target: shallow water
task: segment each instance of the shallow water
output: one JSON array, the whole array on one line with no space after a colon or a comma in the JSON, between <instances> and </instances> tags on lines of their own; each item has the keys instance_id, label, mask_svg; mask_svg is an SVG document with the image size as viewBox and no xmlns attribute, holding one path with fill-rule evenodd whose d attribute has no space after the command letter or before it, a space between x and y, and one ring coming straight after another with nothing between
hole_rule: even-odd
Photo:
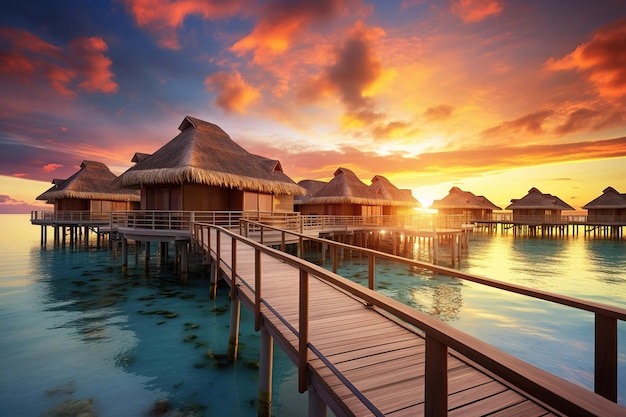
<instances>
[{"instance_id":1,"label":"shallow water","mask_svg":"<svg viewBox=\"0 0 626 417\"><path fill-rule=\"evenodd\" d=\"M120 264L107 249L40 248L38 227L30 225L27 215L0 215L0 267L0 363L0 416L38 416L67 399L91 399L98 416L146 416L157 400L167 398L175 409L196 411L197 415L256 416L258 372L254 367L258 358L259 335L254 332L251 314L242 306L240 359L235 366L223 367L222 361L206 356L209 349L218 356L226 352L228 337L227 289L221 289L215 301L208 298L208 279L195 269L188 287L181 287L169 267L159 268L154 254L148 274L129 256L129 277L122 278ZM377 264L378 291L441 319L535 365L589 388L593 380L593 315L443 277L382 263ZM469 251L463 258L461 270L484 276L618 306L626 305L626 241L588 240L583 237L560 239L526 238L480 234L473 234ZM296 370L278 347L274 348L273 416L305 415L306 395L297 394ZM626 329L619 324L619 401L623 404L626 398ZM343 264L338 272L357 281L367 282L366 261Z\"/></svg>"},{"instance_id":2,"label":"shallow water","mask_svg":"<svg viewBox=\"0 0 626 417\"><path fill-rule=\"evenodd\" d=\"M31 226L27 217L14 215L0 216L0 229L3 233L0 243L0 365L0 416L39 416L67 399L82 400L91 398L98 416L147 416L157 400L167 398L173 408L202 415L256 416L257 412L259 335L254 332L252 316L245 308L241 308L240 357L235 366L226 366L220 356L227 352L229 322L227 289L221 288L215 301L209 298L208 281L198 269L187 287L180 286L169 266L159 270L154 253L149 273L144 272L143 264L135 267L133 255L129 257L129 273L127 279L122 277L120 263L114 260L106 247L99 249L55 248L50 244L46 250L39 247L39 227ZM295 369L279 349L275 349L273 415L286 416L302 414L306 408L306 395L297 394ZM217 359L206 356L209 348Z\"/></svg>"}]
</instances>

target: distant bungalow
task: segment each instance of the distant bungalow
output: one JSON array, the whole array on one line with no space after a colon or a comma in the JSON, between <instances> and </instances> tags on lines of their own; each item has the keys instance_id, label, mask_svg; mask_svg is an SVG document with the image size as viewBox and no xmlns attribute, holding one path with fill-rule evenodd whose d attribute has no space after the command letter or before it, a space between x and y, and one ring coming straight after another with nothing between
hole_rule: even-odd
<instances>
[{"instance_id":1,"label":"distant bungalow","mask_svg":"<svg viewBox=\"0 0 626 417\"><path fill-rule=\"evenodd\" d=\"M296 210L304 214L355 216L398 215L402 210L407 211L421 206L419 202L411 195L409 190L404 191L397 188L385 178L379 175L373 177L371 186L366 185L349 169L340 167L334 173L334 178L328 182L312 180L304 180L298 183L309 192L307 196L296 197L295 202Z\"/></svg>"},{"instance_id":2,"label":"distant bungalow","mask_svg":"<svg viewBox=\"0 0 626 417\"><path fill-rule=\"evenodd\" d=\"M132 162L136 163L119 177L120 184L125 187L141 188L141 209L146 210L229 211L270 211L293 212L294 196L305 194L305 190L300 187L283 172L280 162L250 153L237 144L217 125L187 115L178 128L182 132L152 154L135 154Z\"/></svg>"},{"instance_id":3,"label":"distant bungalow","mask_svg":"<svg viewBox=\"0 0 626 417\"><path fill-rule=\"evenodd\" d=\"M532 223L558 223L561 219L561 214L563 210L573 210L575 209L559 198L550 194L541 193L537 188L534 187L529 190L527 195L520 199L512 199L510 205L505 208L512 211L513 221Z\"/></svg>"},{"instance_id":4,"label":"distant bungalow","mask_svg":"<svg viewBox=\"0 0 626 417\"><path fill-rule=\"evenodd\" d=\"M462 215L465 221L471 223L483 220L491 220L491 216L494 210L503 210L483 196L477 196L470 192L464 191L457 187L452 187L449 191L448 195L442 199L436 200L430 205L429 209L437 209L439 214L446 215Z\"/></svg>"},{"instance_id":5,"label":"distant bungalow","mask_svg":"<svg viewBox=\"0 0 626 417\"><path fill-rule=\"evenodd\" d=\"M106 213L119 210L131 210L139 207L140 196L139 191L116 187L117 176L111 172L105 164L99 162L84 160L80 166L80 170L65 180L57 179L51 181L54 185L35 199L42 200L54 205L55 212L66 211L88 211L92 213Z\"/></svg>"},{"instance_id":6,"label":"distant bungalow","mask_svg":"<svg viewBox=\"0 0 626 417\"><path fill-rule=\"evenodd\" d=\"M622 224L626 223L626 194L620 193L610 186L603 190L603 194L593 200L582 207L582 208L587 210L587 221L591 223L604 223L608 224L615 223Z\"/></svg>"}]
</instances>

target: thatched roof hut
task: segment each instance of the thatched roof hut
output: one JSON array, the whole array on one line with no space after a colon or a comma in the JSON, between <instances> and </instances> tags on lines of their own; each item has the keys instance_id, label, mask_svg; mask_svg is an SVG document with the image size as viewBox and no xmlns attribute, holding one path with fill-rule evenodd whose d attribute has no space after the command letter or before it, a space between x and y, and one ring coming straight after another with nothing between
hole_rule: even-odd
<instances>
[{"instance_id":1,"label":"thatched roof hut","mask_svg":"<svg viewBox=\"0 0 626 417\"><path fill-rule=\"evenodd\" d=\"M328 183L324 181L306 179L298 182L297 184L308 192L306 193L308 194L295 197L294 201L295 205L315 195Z\"/></svg>"},{"instance_id":2,"label":"thatched roof hut","mask_svg":"<svg viewBox=\"0 0 626 417\"><path fill-rule=\"evenodd\" d=\"M390 202L389 205L398 206L403 206L415 208L421 207L421 203L413 197L411 190L405 189L400 189L393 184L385 177L381 175L376 175L372 178L370 187L377 195Z\"/></svg>"},{"instance_id":3,"label":"thatched roof hut","mask_svg":"<svg viewBox=\"0 0 626 417\"><path fill-rule=\"evenodd\" d=\"M436 200L430 205L429 209L448 210L460 209L463 210L503 210L494 204L484 196L477 196L468 191L464 191L457 187L452 187L449 191L448 195L442 199Z\"/></svg>"},{"instance_id":4,"label":"thatched roof hut","mask_svg":"<svg viewBox=\"0 0 626 417\"><path fill-rule=\"evenodd\" d=\"M534 187L529 190L527 195L520 199L511 199L511 204L505 208L508 210L556 210L560 211L565 210L574 210L574 208L558 197L550 194L540 192L537 188Z\"/></svg>"},{"instance_id":5,"label":"thatched roof hut","mask_svg":"<svg viewBox=\"0 0 626 417\"><path fill-rule=\"evenodd\" d=\"M119 177L120 185L128 187L139 187L146 185L192 183L272 194L301 195L307 193L283 172L279 161L252 154L233 141L219 126L187 115L178 128L182 132L151 155L135 154L136 163Z\"/></svg>"},{"instance_id":6,"label":"thatched roof hut","mask_svg":"<svg viewBox=\"0 0 626 417\"><path fill-rule=\"evenodd\" d=\"M409 190L400 190L383 177L376 175L369 186L364 183L349 169L341 167L334 172L334 178L328 182L305 180L298 183L309 191L309 195L297 198L295 202L298 210L305 214L358 215L377 215L398 214L396 209L419 207L420 203L412 196Z\"/></svg>"},{"instance_id":7,"label":"thatched roof hut","mask_svg":"<svg viewBox=\"0 0 626 417\"><path fill-rule=\"evenodd\" d=\"M609 186L603 190L603 194L593 200L582 207L582 208L587 210L588 213L587 218L588 222L608 224L616 223L621 225L626 224L626 194L620 193L612 187Z\"/></svg>"},{"instance_id":8,"label":"thatched roof hut","mask_svg":"<svg viewBox=\"0 0 626 417\"><path fill-rule=\"evenodd\" d=\"M137 202L141 199L138 191L129 189L119 188L115 183L117 176L111 172L105 164L99 162L84 160L80 166L80 170L65 180L55 179L52 182L54 185L35 199L39 200L43 200L49 203L54 203L59 200L75 199L84 200L98 200L128 202Z\"/></svg>"},{"instance_id":9,"label":"thatched roof hut","mask_svg":"<svg viewBox=\"0 0 626 417\"><path fill-rule=\"evenodd\" d=\"M375 191L363 182L349 169L340 167L334 173L334 178L330 181L321 185L315 194L301 200L301 204L347 204L370 205L379 205L383 203L383 199L376 195Z\"/></svg>"},{"instance_id":10,"label":"thatched roof hut","mask_svg":"<svg viewBox=\"0 0 626 417\"><path fill-rule=\"evenodd\" d=\"M601 209L626 209L626 193L620 193L612 187L610 186L603 190L603 194L599 196L582 207L584 209L590 210Z\"/></svg>"}]
</instances>

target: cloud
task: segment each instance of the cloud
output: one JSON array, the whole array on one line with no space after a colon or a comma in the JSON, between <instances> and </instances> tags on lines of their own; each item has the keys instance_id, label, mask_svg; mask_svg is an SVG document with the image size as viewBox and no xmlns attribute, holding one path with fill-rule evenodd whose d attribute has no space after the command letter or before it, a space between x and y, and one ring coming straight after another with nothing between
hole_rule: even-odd
<instances>
[{"instance_id":1,"label":"cloud","mask_svg":"<svg viewBox=\"0 0 626 417\"><path fill-rule=\"evenodd\" d=\"M446 105L438 105L440 106L431 107L427 109L424 113L426 119L431 121L435 121L448 119L451 115L454 109L452 106Z\"/></svg>"},{"instance_id":2,"label":"cloud","mask_svg":"<svg viewBox=\"0 0 626 417\"><path fill-rule=\"evenodd\" d=\"M235 71L232 73L222 71L212 74L205 79L205 85L208 91L218 91L215 103L226 112L230 112L245 113L246 107L260 96L259 91L246 83L239 72Z\"/></svg>"},{"instance_id":3,"label":"cloud","mask_svg":"<svg viewBox=\"0 0 626 417\"><path fill-rule=\"evenodd\" d=\"M485 130L481 134L487 137L499 137L503 139L508 136L513 135L525 134L526 135L537 135L545 133L543 126L544 121L555 113L551 110L542 110L529 114L525 115L517 119L510 121L506 121L498 125Z\"/></svg>"},{"instance_id":4,"label":"cloud","mask_svg":"<svg viewBox=\"0 0 626 417\"><path fill-rule=\"evenodd\" d=\"M316 24L326 23L337 17L353 13L361 2L360 0L276 0L267 2L259 12L259 18L252 32L235 43L230 50L240 55L253 51L257 62L265 61L266 57L281 53L288 49L295 38L312 26Z\"/></svg>"},{"instance_id":5,"label":"cloud","mask_svg":"<svg viewBox=\"0 0 626 417\"><path fill-rule=\"evenodd\" d=\"M14 199L7 195L0 195L0 204L13 203L19 203L19 201Z\"/></svg>"},{"instance_id":6,"label":"cloud","mask_svg":"<svg viewBox=\"0 0 626 417\"><path fill-rule=\"evenodd\" d=\"M78 37L71 40L65 49L49 43L26 31L14 28L5 27L0 29L0 72L15 78L21 82L28 85L32 84L42 77L47 80L52 88L60 95L73 98L78 94L77 89L90 93L100 92L107 93L115 93L118 89L118 85L113 79L114 75L110 69L112 63L111 59L104 55L107 49L107 44L99 37Z\"/></svg>"},{"instance_id":7,"label":"cloud","mask_svg":"<svg viewBox=\"0 0 626 417\"><path fill-rule=\"evenodd\" d=\"M305 101L314 101L324 96L338 94L340 99L346 110L344 117L344 126L350 127L355 125L364 124L368 125L380 119L383 115L376 110L376 104L369 94L383 73L383 65L375 50L375 41L385 33L379 28L369 28L358 22L354 27L351 28L346 39L335 51L335 61L316 77L310 78L302 85L298 96Z\"/></svg>"},{"instance_id":8,"label":"cloud","mask_svg":"<svg viewBox=\"0 0 626 417\"><path fill-rule=\"evenodd\" d=\"M560 59L550 58L544 66L548 69L554 71L565 71L574 70L579 72L593 85L601 96L609 98L620 98L626 96L626 16L608 25L599 28L593 35L590 41L580 45L572 52Z\"/></svg>"},{"instance_id":9,"label":"cloud","mask_svg":"<svg viewBox=\"0 0 626 417\"><path fill-rule=\"evenodd\" d=\"M184 20L189 16L198 15L205 19L217 19L231 17L244 10L250 9L255 2L251 0L173 0L122 0L129 12L133 15L138 26L146 29L156 36L158 45L164 48L173 49L180 49L177 29L183 26Z\"/></svg>"},{"instance_id":10,"label":"cloud","mask_svg":"<svg viewBox=\"0 0 626 417\"><path fill-rule=\"evenodd\" d=\"M489 17L497 15L504 9L503 1L499 0L451 0L451 12L458 17L465 23L472 23L479 22Z\"/></svg>"},{"instance_id":11,"label":"cloud","mask_svg":"<svg viewBox=\"0 0 626 417\"><path fill-rule=\"evenodd\" d=\"M626 158L626 137L615 139L548 145L543 144L527 146L494 146L460 150L422 153L416 157L406 157L406 152L392 152L384 155L350 146L342 146L335 150L296 150L269 144L248 147L249 152L268 155L280 160L285 172L295 180L306 179L323 179L331 177L334 169L343 166L354 170L360 178L365 179L376 174L404 173L407 177L413 175L428 177L431 183L466 179L471 176L480 176L488 172L532 166L578 161L586 161L610 158Z\"/></svg>"},{"instance_id":12,"label":"cloud","mask_svg":"<svg viewBox=\"0 0 626 417\"><path fill-rule=\"evenodd\" d=\"M45 165L41 168L44 172L48 173L52 172L58 169L63 167L63 165L61 164L54 163L50 163Z\"/></svg>"}]
</instances>

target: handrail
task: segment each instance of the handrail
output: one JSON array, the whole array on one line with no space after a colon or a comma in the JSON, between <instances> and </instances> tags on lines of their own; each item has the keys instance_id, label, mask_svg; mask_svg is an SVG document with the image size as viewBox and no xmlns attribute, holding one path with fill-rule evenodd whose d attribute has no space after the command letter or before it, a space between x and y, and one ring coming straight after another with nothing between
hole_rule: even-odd
<instances>
[{"instance_id":1,"label":"handrail","mask_svg":"<svg viewBox=\"0 0 626 417\"><path fill-rule=\"evenodd\" d=\"M509 283L459 271L454 269L423 262L381 252L371 249L358 247L326 239L311 237L242 219L242 228L244 232L249 229L248 225L261 228L261 243L263 239L263 231L268 229L281 232L283 242L286 234L294 235L300 239L304 238L331 246L332 272L337 273L337 247L361 252L368 256L368 286L369 290L375 290L375 259L382 259L432 271L439 274L469 281L510 292L594 313L595 317L595 356L594 360L595 368L594 386L595 392L615 402L617 401L617 367L618 363L617 334L617 320L626 321L626 309L602 304Z\"/></svg>"},{"instance_id":2,"label":"handrail","mask_svg":"<svg viewBox=\"0 0 626 417\"><path fill-rule=\"evenodd\" d=\"M210 237L211 229L215 230L218 236L224 234L253 248L257 251L279 260L299 270L301 279L299 288L300 310L299 319L302 326L303 316L308 310L306 299L308 295L303 282L304 273L318 278L361 299L366 303L380 309L425 332L426 348L425 405L426 416L447 415L447 382L442 382L447 376L447 350L452 349L493 373L518 387L528 394L568 415L589 416L613 416L626 414L625 408L584 388L535 367L456 329L449 325L390 298L386 297L323 268L240 235L235 232L215 225L204 223L194 223L192 235L197 241L197 236L203 236L206 230ZM310 340L300 340L298 357L299 387L305 379L308 371L308 356ZM255 293L262 290L262 280L259 260L255 265ZM209 241L209 247L203 247L211 253L215 253L218 266L222 258ZM261 314L260 304L264 298L255 297L255 314ZM624 317L626 311L615 308L617 316ZM432 267L428 264L416 263L421 267ZM442 388L446 390L445 395L441 393ZM447 268L437 267L439 271ZM261 318L255 317L255 323ZM245 280L242 276L237 280Z\"/></svg>"}]
</instances>

